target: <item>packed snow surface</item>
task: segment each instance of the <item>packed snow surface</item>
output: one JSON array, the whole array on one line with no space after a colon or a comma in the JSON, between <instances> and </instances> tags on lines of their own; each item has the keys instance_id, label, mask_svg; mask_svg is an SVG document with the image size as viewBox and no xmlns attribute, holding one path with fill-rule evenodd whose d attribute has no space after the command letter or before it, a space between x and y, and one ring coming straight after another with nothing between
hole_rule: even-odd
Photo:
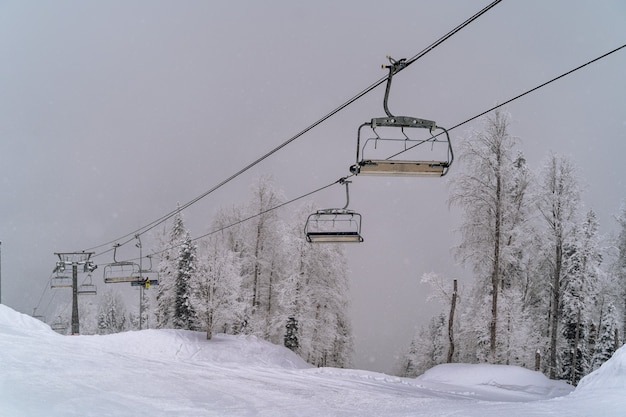
<instances>
[{"instance_id":1,"label":"packed snow surface","mask_svg":"<svg viewBox=\"0 0 626 417\"><path fill-rule=\"evenodd\" d=\"M622 416L626 414L626 350L621 349L597 371L583 379L576 390L563 382L551 381L541 374L517 367L494 365L474 365L452 364L437 366L418 378L400 378L367 371L311 367L291 351L250 336L217 335L210 341L200 332L165 330L149 330L104 336L60 336L43 323L0 304L0 416L277 416L557 416Z\"/></svg>"}]
</instances>

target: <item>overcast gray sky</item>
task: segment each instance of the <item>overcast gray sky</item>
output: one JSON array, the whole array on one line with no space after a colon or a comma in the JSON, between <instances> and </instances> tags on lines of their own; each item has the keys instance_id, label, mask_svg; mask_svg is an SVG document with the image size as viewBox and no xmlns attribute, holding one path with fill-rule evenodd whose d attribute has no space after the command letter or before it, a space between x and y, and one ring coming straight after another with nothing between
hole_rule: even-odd
<instances>
[{"instance_id":1,"label":"overcast gray sky","mask_svg":"<svg viewBox=\"0 0 626 417\"><path fill-rule=\"evenodd\" d=\"M460 1L232 1L101 1L0 1L0 236L2 255L2 303L29 315L37 304L56 260L52 253L90 248L129 233L206 191L385 75L381 67L387 54L399 59L414 55L489 3ZM626 43L626 4L622 1L505 1L394 78L389 106L394 113L433 120L448 128L562 73ZM459 212L447 210L447 180L356 177L352 183L350 208L362 213L364 244L348 246L356 349L355 367L389 371L398 353L406 348L415 328L440 307L426 302L425 288L418 281L424 272L435 271L468 284L471 275L454 263L449 251L458 241ZM549 151L567 154L579 165L585 205L598 211L604 233L616 228L611 217L626 196L626 49L506 106L512 117L511 133L518 137L531 167L538 168ZM288 199L296 197L345 176L355 157L357 126L383 114L384 85L185 212L187 225L195 237L207 232L214 209L247 200L249 186L260 174L271 174ZM333 187L313 197L321 208L344 204L343 188ZM472 123L450 132L455 143L477 124Z\"/></svg>"}]
</instances>

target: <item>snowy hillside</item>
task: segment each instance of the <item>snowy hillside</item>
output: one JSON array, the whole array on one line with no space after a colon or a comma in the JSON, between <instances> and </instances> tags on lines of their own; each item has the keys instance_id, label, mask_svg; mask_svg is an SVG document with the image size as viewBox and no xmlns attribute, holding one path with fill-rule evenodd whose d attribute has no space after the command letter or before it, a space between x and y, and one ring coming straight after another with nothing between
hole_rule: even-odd
<instances>
[{"instance_id":1,"label":"snowy hillside","mask_svg":"<svg viewBox=\"0 0 626 417\"><path fill-rule=\"evenodd\" d=\"M253 337L218 335L212 340L206 341L203 333L185 331L149 330L104 336L59 336L43 323L0 304L0 416L246 416L443 416L454 415L477 416L527 415L610 416L624 415L626 408L626 351L622 348L598 370L584 379L575 391L567 384L548 380L541 374L516 367L454 364L435 367L417 379L400 378L366 371L311 367L290 351Z\"/></svg>"}]
</instances>

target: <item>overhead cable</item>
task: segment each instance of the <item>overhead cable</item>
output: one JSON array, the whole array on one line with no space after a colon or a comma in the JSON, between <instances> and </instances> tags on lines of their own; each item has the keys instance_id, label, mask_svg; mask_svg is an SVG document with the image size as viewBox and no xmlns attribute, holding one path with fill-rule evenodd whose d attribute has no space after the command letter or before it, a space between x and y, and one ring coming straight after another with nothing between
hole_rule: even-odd
<instances>
[{"instance_id":1,"label":"overhead cable","mask_svg":"<svg viewBox=\"0 0 626 417\"><path fill-rule=\"evenodd\" d=\"M626 47L625 44L617 48L585 63L535 87L504 102L480 113L466 120L451 127L448 131L452 130L470 122L496 109L514 101L539 89L555 81L573 73L592 63L604 58ZM353 175L350 175L334 182L302 195L286 202L280 204L236 222L193 239L195 241L219 232L250 220L271 211L287 205L323 190ZM388 158L392 158L405 152L420 144L411 146L404 150L393 155ZM157 255L174 247L171 247L161 251L153 253L152 255ZM106 251L97 255L101 255L110 251ZM443 133L432 136L437 137Z\"/></svg>"},{"instance_id":2,"label":"overhead cable","mask_svg":"<svg viewBox=\"0 0 626 417\"><path fill-rule=\"evenodd\" d=\"M502 103L494 106L464 121L455 125L447 130L450 131L468 123L490 112L506 105L516 100L542 88L581 69L614 53L626 47L626 44L625 44L606 53L583 64L545 82L510 99L509 99ZM386 158L387 159L393 158L418 146L421 142L417 144L410 146L403 150ZM444 133L439 133L433 136L434 139Z\"/></svg>"},{"instance_id":3,"label":"overhead cable","mask_svg":"<svg viewBox=\"0 0 626 417\"><path fill-rule=\"evenodd\" d=\"M388 77L384 76L354 96L287 140L238 171L218 184L197 197L163 216L132 232L103 244L86 249L84 251L90 251L119 242L121 240L144 234L165 221L172 217L177 213L187 208L228 183L277 152L309 131L316 127L342 110L367 94L386 81ZM502 1L503 0L496 0L491 3L417 54L405 62L405 64L395 72L399 72L407 67L434 49L482 15ZM129 239L127 243L133 239Z\"/></svg>"}]
</instances>

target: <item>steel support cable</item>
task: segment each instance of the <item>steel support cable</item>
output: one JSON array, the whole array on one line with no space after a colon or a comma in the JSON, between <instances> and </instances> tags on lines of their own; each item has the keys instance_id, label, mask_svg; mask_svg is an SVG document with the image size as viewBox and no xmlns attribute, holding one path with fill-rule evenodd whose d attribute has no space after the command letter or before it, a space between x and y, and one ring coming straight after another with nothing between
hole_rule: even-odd
<instances>
[{"instance_id":1,"label":"steel support cable","mask_svg":"<svg viewBox=\"0 0 626 417\"><path fill-rule=\"evenodd\" d=\"M405 65L401 66L395 73L399 72L434 49L478 18L502 1L503 0L496 0L491 3L446 34L433 43L428 47L423 50L411 58L406 60Z\"/></svg>"},{"instance_id":2,"label":"steel support cable","mask_svg":"<svg viewBox=\"0 0 626 417\"><path fill-rule=\"evenodd\" d=\"M289 144L361 98L388 80L388 76L384 76L318 120L270 151L207 191L180 207L146 225L132 232L103 244L86 249L83 251L92 251L96 249L116 243L120 240L144 234L165 221L172 217L177 213L189 207L239 176L280 150ZM429 46L407 61L396 73L407 67L434 49L455 34L502 1L503 0L496 0L440 38ZM109 250L93 256L98 256L111 251ZM133 240L133 238L123 243L125 244Z\"/></svg>"},{"instance_id":3,"label":"steel support cable","mask_svg":"<svg viewBox=\"0 0 626 417\"><path fill-rule=\"evenodd\" d=\"M625 44L617 48L585 63L552 79L541 84L504 102L478 114L456 125L446 130L450 131L470 122L496 109L514 101L568 75L612 54L626 47ZM193 239L195 241L219 232L247 221L271 211L321 191L341 181L339 180L310 192L269 209L219 229ZM387 158L389 159L401 154L419 145L419 144L410 147ZM165 250L153 253L152 255L157 255L176 246L165 249ZM443 132L433 136L435 138L444 133ZM99 254L100 255L111 251L111 249ZM343 178L344 180L354 175ZM131 236L127 234L125 237ZM132 241L134 238L126 242Z\"/></svg>"},{"instance_id":4,"label":"steel support cable","mask_svg":"<svg viewBox=\"0 0 626 417\"><path fill-rule=\"evenodd\" d=\"M462 122L455 125L447 130L450 131L470 122L494 110L504 106L531 93L573 73L618 51L626 47L626 44L625 44L606 53L583 64L560 75L549 80L506 101L480 113ZM414 148L422 144L422 141L386 158L388 160ZM435 138L443 134L443 132L432 136ZM424 141L431 140L429 139Z\"/></svg>"},{"instance_id":5,"label":"steel support cable","mask_svg":"<svg viewBox=\"0 0 626 417\"><path fill-rule=\"evenodd\" d=\"M53 275L54 274L51 274L43 290L35 309L38 309L40 306L44 296L48 289L52 279Z\"/></svg>"},{"instance_id":6,"label":"steel support cable","mask_svg":"<svg viewBox=\"0 0 626 417\"><path fill-rule=\"evenodd\" d=\"M238 225L290 204L326 189L334 185L339 183L343 184L343 181L355 175L351 174L338 180L292 199L242 219L205 234L192 239L190 240L193 242L223 231L230 228ZM176 245L170 246L160 251L151 253L149 256L159 255L167 251L182 246L180 245ZM140 258L134 258L132 259L128 259L128 261L135 261Z\"/></svg>"}]
</instances>

